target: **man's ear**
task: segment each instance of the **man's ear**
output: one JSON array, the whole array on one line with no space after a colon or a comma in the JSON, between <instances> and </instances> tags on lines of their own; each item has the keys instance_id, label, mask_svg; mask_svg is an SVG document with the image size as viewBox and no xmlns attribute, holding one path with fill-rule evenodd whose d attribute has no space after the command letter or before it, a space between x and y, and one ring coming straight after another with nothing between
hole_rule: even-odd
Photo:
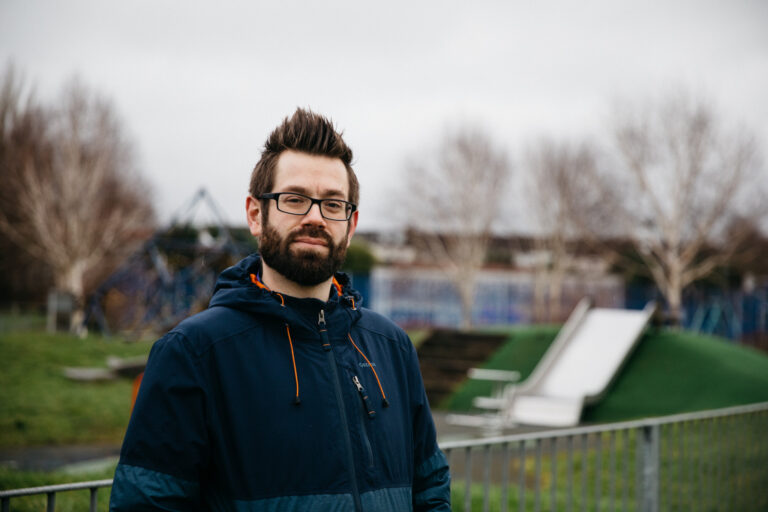
<instances>
[{"instance_id":1,"label":"man's ear","mask_svg":"<svg viewBox=\"0 0 768 512\"><path fill-rule=\"evenodd\" d=\"M349 227L347 239L347 248L351 243L352 237L356 229L358 221L358 211L356 210L351 217L349 221Z\"/></svg>"},{"instance_id":2,"label":"man's ear","mask_svg":"<svg viewBox=\"0 0 768 512\"><path fill-rule=\"evenodd\" d=\"M262 214L261 201L249 195L246 199L246 215L250 233L255 237L259 237L261 234L261 216Z\"/></svg>"}]
</instances>

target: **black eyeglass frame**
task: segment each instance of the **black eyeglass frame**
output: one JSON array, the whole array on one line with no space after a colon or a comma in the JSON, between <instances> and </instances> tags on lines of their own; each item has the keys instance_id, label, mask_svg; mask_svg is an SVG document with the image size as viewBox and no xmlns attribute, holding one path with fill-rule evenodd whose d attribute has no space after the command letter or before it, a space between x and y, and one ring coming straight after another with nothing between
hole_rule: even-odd
<instances>
[{"instance_id":1,"label":"black eyeglass frame","mask_svg":"<svg viewBox=\"0 0 768 512\"><path fill-rule=\"evenodd\" d=\"M308 214L312 207L317 204L319 208L321 216L328 220L341 222L348 221L357 209L357 205L345 200L330 198L318 199L296 192L278 192L276 193L266 193L259 196L258 199L263 200L274 199L278 210L286 214L302 216ZM299 213L282 210L280 207L279 198L282 195L290 195L303 197L310 201L310 205L304 213ZM334 202L343 203L347 212L346 218L342 219L331 218L326 216L323 209L323 202Z\"/></svg>"}]
</instances>

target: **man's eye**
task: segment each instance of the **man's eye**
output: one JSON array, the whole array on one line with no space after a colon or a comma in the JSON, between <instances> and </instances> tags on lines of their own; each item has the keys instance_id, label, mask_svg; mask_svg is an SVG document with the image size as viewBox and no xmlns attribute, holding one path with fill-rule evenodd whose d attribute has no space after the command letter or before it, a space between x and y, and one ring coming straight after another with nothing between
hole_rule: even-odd
<instances>
[{"instance_id":1,"label":"man's eye","mask_svg":"<svg viewBox=\"0 0 768 512\"><path fill-rule=\"evenodd\" d=\"M344 207L342 202L339 201L327 200L325 202L324 200L324 205L327 210L338 211L343 210Z\"/></svg>"},{"instance_id":2,"label":"man's eye","mask_svg":"<svg viewBox=\"0 0 768 512\"><path fill-rule=\"evenodd\" d=\"M284 202L291 205L298 205L302 204L306 202L306 199L303 198L299 196L285 196L284 198Z\"/></svg>"}]
</instances>

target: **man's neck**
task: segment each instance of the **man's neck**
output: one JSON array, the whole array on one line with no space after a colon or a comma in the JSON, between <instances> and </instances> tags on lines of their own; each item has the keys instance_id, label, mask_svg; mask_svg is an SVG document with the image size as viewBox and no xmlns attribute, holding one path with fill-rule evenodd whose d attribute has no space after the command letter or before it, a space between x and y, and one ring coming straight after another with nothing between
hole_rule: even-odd
<instances>
[{"instance_id":1,"label":"man's neck","mask_svg":"<svg viewBox=\"0 0 768 512\"><path fill-rule=\"evenodd\" d=\"M304 286L288 279L270 267L262 260L262 273L260 277L263 284L273 291L289 296L297 298L314 298L326 302L328 299L333 280L332 277L325 281L317 285L311 286Z\"/></svg>"}]
</instances>

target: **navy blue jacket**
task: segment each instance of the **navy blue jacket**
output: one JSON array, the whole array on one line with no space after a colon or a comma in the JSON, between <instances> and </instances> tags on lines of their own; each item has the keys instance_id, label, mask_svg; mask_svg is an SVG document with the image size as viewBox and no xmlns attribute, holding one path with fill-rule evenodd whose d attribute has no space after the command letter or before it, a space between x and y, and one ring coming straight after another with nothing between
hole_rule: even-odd
<instances>
[{"instance_id":1,"label":"navy blue jacket","mask_svg":"<svg viewBox=\"0 0 768 512\"><path fill-rule=\"evenodd\" d=\"M222 273L208 309L182 322L153 346L124 442L114 480L110 505L112 511L176 510L255 511L450 511L449 476L446 458L437 446L434 426L423 386L415 351L407 335L389 320L360 306L360 295L348 287L346 277L339 273L329 300L298 299L271 292L257 281L261 260L254 254Z\"/></svg>"}]
</instances>

